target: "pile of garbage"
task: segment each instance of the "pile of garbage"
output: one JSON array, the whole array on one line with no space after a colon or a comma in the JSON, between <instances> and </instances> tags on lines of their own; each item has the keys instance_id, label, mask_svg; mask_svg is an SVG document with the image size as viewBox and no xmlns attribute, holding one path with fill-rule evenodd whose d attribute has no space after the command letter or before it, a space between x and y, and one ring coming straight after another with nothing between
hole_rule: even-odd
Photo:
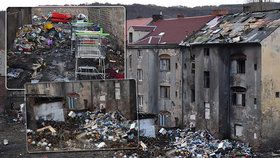
<instances>
[{"instance_id":1,"label":"pile of garbage","mask_svg":"<svg viewBox=\"0 0 280 158\"><path fill-rule=\"evenodd\" d=\"M184 129L170 130L168 131L162 128L159 132L163 135L167 136L170 140L169 145L165 148L168 149L165 156L172 157L185 157L189 158L193 157L198 158L205 158L212 157L210 158L231 157L252 157L252 151L250 147L246 144L240 142L227 140L223 140L215 139L208 131L202 130L197 131L193 132L189 129Z\"/></svg>"},{"instance_id":2,"label":"pile of garbage","mask_svg":"<svg viewBox=\"0 0 280 158\"><path fill-rule=\"evenodd\" d=\"M72 30L68 29L61 28L61 25L53 26L55 25L50 23L47 23L43 24L35 24L23 25L25 26L19 28L17 33L16 38L14 41L14 51L18 52L19 53L31 54L32 51L40 49L49 49L56 46L60 48L64 46L65 47L69 46L71 31Z\"/></svg>"},{"instance_id":3,"label":"pile of garbage","mask_svg":"<svg viewBox=\"0 0 280 158\"><path fill-rule=\"evenodd\" d=\"M28 130L27 132L28 138L27 138L29 150L34 151L43 151L80 150L87 150L91 149L93 150L107 148L126 148L137 147L138 143L138 127L136 121L127 120L120 112L108 112L108 113L97 111L93 112L89 111L83 112L78 112L70 111L67 116L65 122L48 121L42 120L38 120L37 123L41 127L34 130Z\"/></svg>"}]
</instances>

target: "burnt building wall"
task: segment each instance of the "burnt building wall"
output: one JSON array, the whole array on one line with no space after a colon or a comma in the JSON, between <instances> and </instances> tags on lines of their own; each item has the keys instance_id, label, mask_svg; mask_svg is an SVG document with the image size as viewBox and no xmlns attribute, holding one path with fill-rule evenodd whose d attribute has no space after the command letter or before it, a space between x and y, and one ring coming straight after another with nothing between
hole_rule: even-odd
<instances>
[{"instance_id":1,"label":"burnt building wall","mask_svg":"<svg viewBox=\"0 0 280 158\"><path fill-rule=\"evenodd\" d=\"M84 81L70 82L46 83L30 84L26 84L26 94L27 98L64 98L65 107L68 111L73 110L98 110L102 108L105 108L107 112L111 111L115 111L119 110L126 118L131 119L136 119L136 100L135 95L136 91L135 84L134 80L106 80L104 81ZM74 108L69 108L69 98L77 99L77 102ZM27 105L28 107L33 106L31 105Z\"/></svg>"},{"instance_id":2,"label":"burnt building wall","mask_svg":"<svg viewBox=\"0 0 280 158\"><path fill-rule=\"evenodd\" d=\"M21 7L13 8L9 7L11 8L7 8L7 30L8 34L7 35L7 49L10 49L12 46L13 42L16 37L16 35L18 28L19 28L26 24L31 24L32 19L31 16L31 9L30 7L22 8Z\"/></svg>"},{"instance_id":3,"label":"burnt building wall","mask_svg":"<svg viewBox=\"0 0 280 158\"><path fill-rule=\"evenodd\" d=\"M241 140L245 142L249 142L252 146L258 146L260 141L260 109L260 80L260 69L257 68L261 65L260 58L260 46L248 44L241 45L235 44L237 45L201 45L189 47L187 49L183 55L183 96L184 118L187 127L188 126L193 123L199 129L209 129L211 133L221 138L232 138ZM237 60L244 61L244 72L240 73L241 69L237 68ZM206 83L207 77L209 80L209 85ZM234 103L234 100L238 100L238 104ZM239 106L239 100L243 104ZM244 60L239 58L240 55Z\"/></svg>"}]
</instances>

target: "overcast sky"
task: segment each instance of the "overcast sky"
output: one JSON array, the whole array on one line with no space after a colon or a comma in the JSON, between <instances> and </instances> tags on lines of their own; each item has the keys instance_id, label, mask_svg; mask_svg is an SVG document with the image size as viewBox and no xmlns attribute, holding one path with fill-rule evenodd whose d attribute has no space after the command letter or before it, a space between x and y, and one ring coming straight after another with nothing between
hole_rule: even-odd
<instances>
[{"instance_id":1,"label":"overcast sky","mask_svg":"<svg viewBox=\"0 0 280 158\"><path fill-rule=\"evenodd\" d=\"M114 4L120 3L121 4L131 4L135 3L144 4L154 4L162 6L180 6L178 5L192 7L198 6L209 5L231 4L240 4L245 3L248 1L246 0L3 0L5 1L1 1L0 10L4 10L8 7L30 6L47 5L56 5L73 4L90 3L99 2L106 3L106 2ZM274 0L275 2L279 2L280 0Z\"/></svg>"}]
</instances>

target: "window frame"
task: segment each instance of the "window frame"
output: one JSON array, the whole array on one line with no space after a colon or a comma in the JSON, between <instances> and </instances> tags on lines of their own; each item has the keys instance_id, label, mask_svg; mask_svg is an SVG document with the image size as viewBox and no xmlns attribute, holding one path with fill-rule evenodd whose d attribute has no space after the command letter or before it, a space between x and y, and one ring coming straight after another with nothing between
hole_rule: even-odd
<instances>
[{"instance_id":1,"label":"window frame","mask_svg":"<svg viewBox=\"0 0 280 158\"><path fill-rule=\"evenodd\" d=\"M160 68L160 72L161 71L169 72L171 69L170 65L171 61L170 58L160 58L160 66L159 64Z\"/></svg>"},{"instance_id":2,"label":"window frame","mask_svg":"<svg viewBox=\"0 0 280 158\"><path fill-rule=\"evenodd\" d=\"M168 86L160 86L160 98L166 99L170 99L170 88L172 87Z\"/></svg>"},{"instance_id":3,"label":"window frame","mask_svg":"<svg viewBox=\"0 0 280 158\"><path fill-rule=\"evenodd\" d=\"M204 88L210 88L210 72L208 71L204 71Z\"/></svg>"}]
</instances>

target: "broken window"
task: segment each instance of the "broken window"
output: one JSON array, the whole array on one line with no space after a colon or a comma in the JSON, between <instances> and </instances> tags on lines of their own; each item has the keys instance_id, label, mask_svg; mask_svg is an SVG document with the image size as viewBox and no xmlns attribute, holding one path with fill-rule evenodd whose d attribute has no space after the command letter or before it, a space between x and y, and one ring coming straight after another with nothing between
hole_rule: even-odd
<instances>
[{"instance_id":1,"label":"broken window","mask_svg":"<svg viewBox=\"0 0 280 158\"><path fill-rule=\"evenodd\" d=\"M143 106L143 95L138 95L138 102L139 106Z\"/></svg>"},{"instance_id":2,"label":"broken window","mask_svg":"<svg viewBox=\"0 0 280 158\"><path fill-rule=\"evenodd\" d=\"M205 109L205 119L210 119L210 104L207 102L204 103Z\"/></svg>"},{"instance_id":3,"label":"broken window","mask_svg":"<svg viewBox=\"0 0 280 158\"><path fill-rule=\"evenodd\" d=\"M77 106L78 98L76 97L72 97L68 96L67 98L68 104L69 109L75 109Z\"/></svg>"},{"instance_id":4,"label":"broken window","mask_svg":"<svg viewBox=\"0 0 280 158\"><path fill-rule=\"evenodd\" d=\"M243 126L239 124L235 124L234 126L235 136L239 137L243 135Z\"/></svg>"},{"instance_id":5,"label":"broken window","mask_svg":"<svg viewBox=\"0 0 280 158\"><path fill-rule=\"evenodd\" d=\"M175 67L177 70L178 66L178 63L175 63Z\"/></svg>"},{"instance_id":6,"label":"broken window","mask_svg":"<svg viewBox=\"0 0 280 158\"><path fill-rule=\"evenodd\" d=\"M257 64L254 64L254 70L257 70Z\"/></svg>"},{"instance_id":7,"label":"broken window","mask_svg":"<svg viewBox=\"0 0 280 158\"><path fill-rule=\"evenodd\" d=\"M163 71L170 71L170 59L160 59L160 70Z\"/></svg>"},{"instance_id":8,"label":"broken window","mask_svg":"<svg viewBox=\"0 0 280 158\"><path fill-rule=\"evenodd\" d=\"M232 95L232 105L243 106L245 106L246 102L246 94L243 92L233 92Z\"/></svg>"},{"instance_id":9,"label":"broken window","mask_svg":"<svg viewBox=\"0 0 280 158\"><path fill-rule=\"evenodd\" d=\"M195 73L195 63L193 61L191 64L191 73L195 74L193 73Z\"/></svg>"},{"instance_id":10,"label":"broken window","mask_svg":"<svg viewBox=\"0 0 280 158\"><path fill-rule=\"evenodd\" d=\"M231 57L232 62L231 63L231 73L234 74L244 74L245 72L246 62L245 64L246 60L246 55L242 53L234 53L236 54L232 54Z\"/></svg>"},{"instance_id":11,"label":"broken window","mask_svg":"<svg viewBox=\"0 0 280 158\"><path fill-rule=\"evenodd\" d=\"M137 69L137 79L138 81L142 81L143 79L143 70L141 69Z\"/></svg>"},{"instance_id":12,"label":"broken window","mask_svg":"<svg viewBox=\"0 0 280 158\"><path fill-rule=\"evenodd\" d=\"M275 95L276 98L279 98L280 96L280 92L276 92Z\"/></svg>"},{"instance_id":13,"label":"broken window","mask_svg":"<svg viewBox=\"0 0 280 158\"><path fill-rule=\"evenodd\" d=\"M120 83L115 83L115 99L120 99L120 94L121 90L120 87Z\"/></svg>"},{"instance_id":14,"label":"broken window","mask_svg":"<svg viewBox=\"0 0 280 158\"><path fill-rule=\"evenodd\" d=\"M237 63L237 73L242 74L246 73L245 72L245 60L238 60Z\"/></svg>"},{"instance_id":15,"label":"broken window","mask_svg":"<svg viewBox=\"0 0 280 158\"><path fill-rule=\"evenodd\" d=\"M133 33L131 32L129 32L129 43L132 43L133 41Z\"/></svg>"},{"instance_id":16,"label":"broken window","mask_svg":"<svg viewBox=\"0 0 280 158\"><path fill-rule=\"evenodd\" d=\"M210 76L209 71L204 71L204 88L210 88Z\"/></svg>"},{"instance_id":17,"label":"broken window","mask_svg":"<svg viewBox=\"0 0 280 158\"><path fill-rule=\"evenodd\" d=\"M204 56L209 56L209 48L204 48Z\"/></svg>"},{"instance_id":18,"label":"broken window","mask_svg":"<svg viewBox=\"0 0 280 158\"><path fill-rule=\"evenodd\" d=\"M191 102L195 102L195 89L191 89Z\"/></svg>"},{"instance_id":19,"label":"broken window","mask_svg":"<svg viewBox=\"0 0 280 158\"><path fill-rule=\"evenodd\" d=\"M129 55L129 68L132 68L132 55Z\"/></svg>"},{"instance_id":20,"label":"broken window","mask_svg":"<svg viewBox=\"0 0 280 158\"><path fill-rule=\"evenodd\" d=\"M138 53L138 58L141 58L142 54L141 56L141 50L139 48Z\"/></svg>"},{"instance_id":21,"label":"broken window","mask_svg":"<svg viewBox=\"0 0 280 158\"><path fill-rule=\"evenodd\" d=\"M170 116L171 115L170 112L164 111L162 112L160 112L159 117L159 125L162 126L167 126L168 122L169 122Z\"/></svg>"},{"instance_id":22,"label":"broken window","mask_svg":"<svg viewBox=\"0 0 280 158\"><path fill-rule=\"evenodd\" d=\"M160 97L163 98L168 98L169 100L170 96L170 86L160 86Z\"/></svg>"},{"instance_id":23,"label":"broken window","mask_svg":"<svg viewBox=\"0 0 280 158\"><path fill-rule=\"evenodd\" d=\"M257 102L257 99L255 97L254 99L254 103L256 106Z\"/></svg>"}]
</instances>

